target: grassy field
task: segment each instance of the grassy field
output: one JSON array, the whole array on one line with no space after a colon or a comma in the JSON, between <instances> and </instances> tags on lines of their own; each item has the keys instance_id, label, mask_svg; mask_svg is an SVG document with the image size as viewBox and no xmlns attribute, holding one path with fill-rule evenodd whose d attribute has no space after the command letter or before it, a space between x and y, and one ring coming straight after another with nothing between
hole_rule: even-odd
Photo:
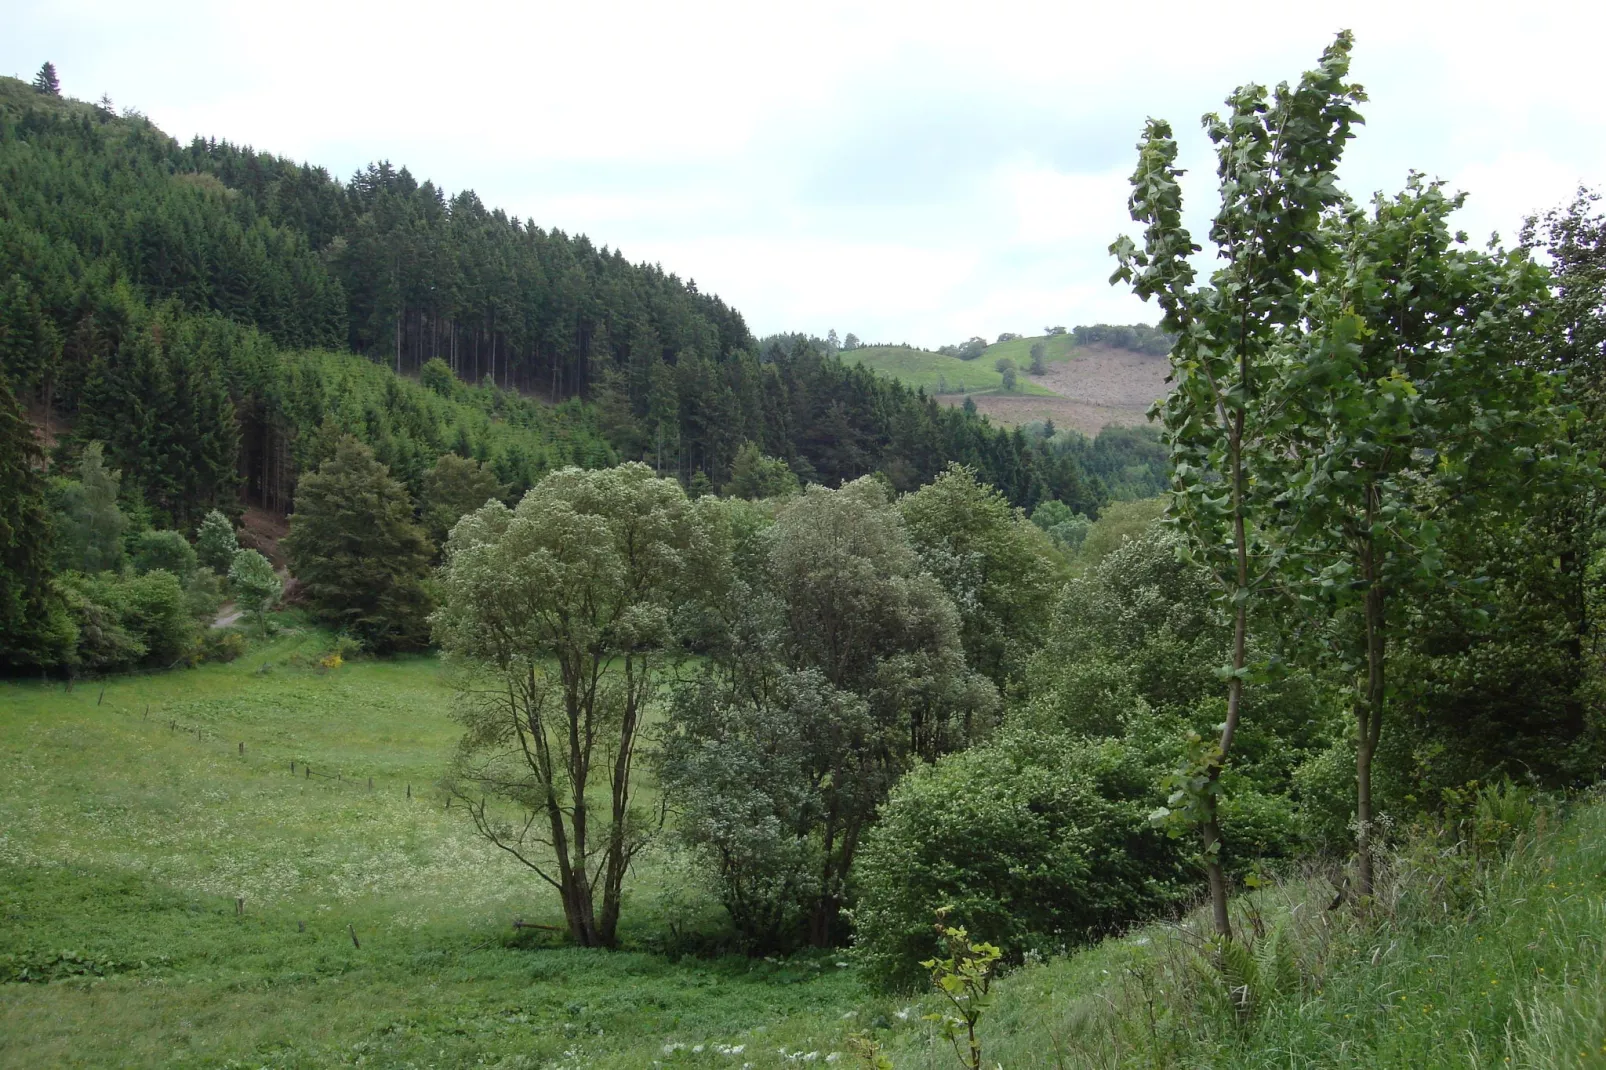
<instances>
[{"instance_id":1,"label":"grassy field","mask_svg":"<svg viewBox=\"0 0 1606 1070\"><path fill-rule=\"evenodd\" d=\"M1069 361L1075 357L1077 348L1071 335L1067 333L1055 336L1039 336L1014 339L989 346L980 359L990 366L997 360L1006 357L1013 360L1024 374L1031 364L1031 346L1041 341L1045 347L1045 362L1052 363Z\"/></svg>"},{"instance_id":2,"label":"grassy field","mask_svg":"<svg viewBox=\"0 0 1606 1070\"><path fill-rule=\"evenodd\" d=\"M755 1066L783 1063L779 1049L812 1051L842 1036L844 1014L867 1005L855 973L834 954L773 962L670 957L656 952L672 934L711 925L717 909L663 853L644 860L624 904L626 953L600 954L561 948L548 936L514 933L510 920L559 921L555 896L522 867L483 844L433 789L456 738L438 663L427 657L317 669L323 637L307 633L278 640L232 664L91 685L0 684L0 978L45 982L0 984L0 1066L42 1066L647 1065L678 1041L711 1065L741 1065L710 1047L745 1045Z\"/></svg>"},{"instance_id":3,"label":"grassy field","mask_svg":"<svg viewBox=\"0 0 1606 1070\"><path fill-rule=\"evenodd\" d=\"M309 630L285 636L230 664L65 688L33 681L0 686L0 1066L437 1067L790 1067L851 1061L848 1035L869 1029L898 1067L951 1067L952 1054L921 1017L936 1004L867 992L847 951L772 960L681 955L683 935L717 931L720 913L678 858L663 849L642 860L628 888L621 952L583 952L509 922L558 920L554 895L516 863L486 847L433 788L454 744L447 685L433 657L318 667L327 637ZM1327 883L1294 881L1237 904L1288 936L1298 969L1244 1015L1231 1010L1190 945L1189 926L1158 925L1005 976L982 1029L988 1061L1011 1067L1606 1067L1606 806L1595 802L1523 839L1510 859L1474 874L1428 865L1390 882L1371 913L1326 912Z\"/></svg>"},{"instance_id":4,"label":"grassy field","mask_svg":"<svg viewBox=\"0 0 1606 1070\"><path fill-rule=\"evenodd\" d=\"M861 364L897 379L912 388L924 388L928 394L987 394L1002 393L1001 375L993 368L997 357L990 348L986 355L971 362L933 352L898 346L871 346L841 352L840 356L845 362ZM1054 396L1053 391L1034 383L1026 372L1029 356L1026 363L1016 360L1021 367L1015 394L1031 396Z\"/></svg>"}]
</instances>

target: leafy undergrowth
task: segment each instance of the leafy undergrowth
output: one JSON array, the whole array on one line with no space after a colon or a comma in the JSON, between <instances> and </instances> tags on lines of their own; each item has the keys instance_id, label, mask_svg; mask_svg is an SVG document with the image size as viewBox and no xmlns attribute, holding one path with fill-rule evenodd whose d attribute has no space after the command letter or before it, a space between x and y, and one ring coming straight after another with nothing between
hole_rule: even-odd
<instances>
[{"instance_id":1,"label":"leafy undergrowth","mask_svg":"<svg viewBox=\"0 0 1606 1070\"><path fill-rule=\"evenodd\" d=\"M1009 1067L1422 1068L1606 1066L1606 802L1581 803L1564 823L1546 813L1504 853L1470 851L1456 833L1412 837L1390 867L1369 910L1347 903L1330 910L1335 889L1324 877L1290 881L1237 900L1240 945L1226 958L1201 938L1197 918L1176 926L1152 926L1075 955L1018 970L997 983L994 1007L981 1026L985 1062ZM907 1035L884 1046L897 1067L955 1066L953 1051Z\"/></svg>"}]
</instances>

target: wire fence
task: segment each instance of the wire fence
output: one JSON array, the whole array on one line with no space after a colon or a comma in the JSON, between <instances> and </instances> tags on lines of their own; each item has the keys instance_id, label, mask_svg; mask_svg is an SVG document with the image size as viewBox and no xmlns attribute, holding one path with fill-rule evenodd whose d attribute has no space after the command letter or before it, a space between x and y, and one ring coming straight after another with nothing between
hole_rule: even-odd
<instances>
[{"instance_id":1,"label":"wire fence","mask_svg":"<svg viewBox=\"0 0 1606 1070\"><path fill-rule=\"evenodd\" d=\"M221 733L213 726L186 723L158 708L153 720L151 703L145 703L142 711L118 705L112 707L113 711L133 717L137 714L140 722L158 730L165 725L170 737L192 740L199 745L223 743L226 747L231 743L238 758L242 760L256 759L255 748L248 747L246 741ZM303 757L273 758L272 765L287 767L289 775L310 781L315 778L335 785L348 786L367 792L376 792L376 778L372 775L348 775L336 766L329 772L334 763L320 762L317 768ZM427 800L432 796L443 803L445 809L451 809L451 795L435 786L421 783L416 787L410 779L391 780L392 786L400 786L406 800ZM102 682L96 701L97 707L104 704L105 686ZM258 768L268 768L268 763L261 763ZM380 777L380 785L389 778Z\"/></svg>"}]
</instances>

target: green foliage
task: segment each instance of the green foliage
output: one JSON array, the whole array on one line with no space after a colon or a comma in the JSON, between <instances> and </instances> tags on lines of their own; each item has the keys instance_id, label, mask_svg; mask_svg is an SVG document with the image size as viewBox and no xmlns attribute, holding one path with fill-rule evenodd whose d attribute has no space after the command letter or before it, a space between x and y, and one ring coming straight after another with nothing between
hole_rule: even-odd
<instances>
[{"instance_id":1,"label":"green foliage","mask_svg":"<svg viewBox=\"0 0 1606 1070\"><path fill-rule=\"evenodd\" d=\"M205 516L196 533L195 549L198 563L219 573L226 573L232 564L239 545L232 522L220 511L212 510Z\"/></svg>"},{"instance_id":2,"label":"green foliage","mask_svg":"<svg viewBox=\"0 0 1606 1070\"><path fill-rule=\"evenodd\" d=\"M784 460L763 455L755 443L747 442L739 449L731 469L731 477L724 489L726 494L743 499L754 500L788 496L798 490L797 478Z\"/></svg>"},{"instance_id":3,"label":"green foliage","mask_svg":"<svg viewBox=\"0 0 1606 1070\"><path fill-rule=\"evenodd\" d=\"M35 91L43 95L59 97L60 93L59 79L53 63L46 61L36 75L32 84Z\"/></svg>"},{"instance_id":4,"label":"green foliage","mask_svg":"<svg viewBox=\"0 0 1606 1070\"><path fill-rule=\"evenodd\" d=\"M223 601L223 579L210 568L201 567L194 570L185 584L186 599L192 616L204 626L209 626L213 621Z\"/></svg>"},{"instance_id":5,"label":"green foliage","mask_svg":"<svg viewBox=\"0 0 1606 1070\"><path fill-rule=\"evenodd\" d=\"M79 421L73 432L80 438L100 440L137 487L159 523L182 529L191 528L208 509L232 507L238 497L240 445L236 411L226 382L227 368L216 337L204 321L176 317L165 309L142 329L131 331L115 351L96 355L78 394Z\"/></svg>"},{"instance_id":6,"label":"green foliage","mask_svg":"<svg viewBox=\"0 0 1606 1070\"><path fill-rule=\"evenodd\" d=\"M229 586L241 608L255 615L262 635L266 635L266 612L276 603L283 591L283 583L266 557L254 550L241 549L236 551L228 573Z\"/></svg>"},{"instance_id":7,"label":"green foliage","mask_svg":"<svg viewBox=\"0 0 1606 1070\"><path fill-rule=\"evenodd\" d=\"M49 665L58 661L72 642L69 624L52 584L51 542L52 527L47 484L39 467L42 458L30 423L23 417L4 375L0 373L0 665Z\"/></svg>"},{"instance_id":8,"label":"green foliage","mask_svg":"<svg viewBox=\"0 0 1606 1070\"><path fill-rule=\"evenodd\" d=\"M1562 549L1568 542L1560 517L1576 491L1536 494L1525 509L1478 510L1444 525L1437 540L1441 573L1450 580L1398 600L1389 617L1390 708L1400 712L1389 721L1392 740L1379 748L1379 791L1382 807L1402 812L1406 793L1430 798L1440 789L1507 775L1554 787L1594 782L1605 761L1600 705L1590 692L1590 662L1577 601L1577 579Z\"/></svg>"},{"instance_id":9,"label":"green foliage","mask_svg":"<svg viewBox=\"0 0 1606 1070\"><path fill-rule=\"evenodd\" d=\"M927 1020L935 1022L942 1037L950 1042L964 1070L983 1070L982 1050L976 1027L991 1005L990 989L994 971L1001 954L999 948L991 944L971 942L965 927L954 928L945 925L946 909L938 909L936 927L946 955L922 962L921 966L930 971L933 985L950 1006L951 1010L926 1016ZM961 1048L961 1030L965 1044Z\"/></svg>"},{"instance_id":10,"label":"green foliage","mask_svg":"<svg viewBox=\"0 0 1606 1070\"><path fill-rule=\"evenodd\" d=\"M1181 900L1187 871L1180 851L1148 822L1157 770L1132 748L1117 741L1081 742L1064 735L1010 728L994 740L914 770L900 782L885 805L880 823L869 833L858 871L862 895L855 911L856 941L868 971L883 985L910 987L934 947L930 919L933 910L943 906L976 937L999 945L1008 961L1088 940Z\"/></svg>"},{"instance_id":11,"label":"green foliage","mask_svg":"<svg viewBox=\"0 0 1606 1070\"><path fill-rule=\"evenodd\" d=\"M1215 602L1208 573L1179 555L1182 538L1153 521L1089 567L1065 588L1048 634L1027 675L1032 688L1022 715L1047 730L1127 738L1166 758L1181 757L1187 735L1210 732L1222 717L1218 666L1227 658L1234 636ZM1246 719L1235 743L1237 785L1276 795L1292 791L1296 769L1312 755L1326 751L1337 733L1338 712L1326 682L1307 672L1291 669L1245 694ZM1278 634L1270 627L1249 637L1250 652L1277 648Z\"/></svg>"},{"instance_id":12,"label":"green foliage","mask_svg":"<svg viewBox=\"0 0 1606 1070\"><path fill-rule=\"evenodd\" d=\"M656 478L645 465L634 463L600 471L562 470L545 478L512 509L492 500L457 524L446 547L441 607L433 619L436 643L467 669L454 715L465 731L449 781L482 835L523 862L560 893L570 938L586 947L616 945L623 883L631 861L647 842L650 826L632 794L632 768L659 673L658 657L675 638L669 622L677 604L713 584L719 574L718 547L702 507L689 502L677 480ZM603 764L610 800L606 813L592 813L593 762ZM487 800L515 812L506 819ZM486 677L499 684L492 690L480 686Z\"/></svg>"},{"instance_id":13,"label":"green foliage","mask_svg":"<svg viewBox=\"0 0 1606 1070\"><path fill-rule=\"evenodd\" d=\"M752 955L794 951L810 939L810 919L822 894L820 874L830 868L832 847L820 833L834 811L847 822L862 822L863 812L888 790L899 769L871 758L877 748L898 747L897 734L874 722L864 698L830 686L816 669L776 673L763 692L728 685L721 673L710 672L675 691L667 717L671 726L657 764L664 791L676 803L678 838L692 850L711 877L712 888L734 923L739 946Z\"/></svg>"},{"instance_id":14,"label":"green foliage","mask_svg":"<svg viewBox=\"0 0 1606 1070\"><path fill-rule=\"evenodd\" d=\"M105 572L93 575L69 574L62 581L68 608L77 627L77 644L69 663L72 668L97 673L125 670L137 666L169 668L192 660L196 641L196 628L182 584L174 574L158 569L138 576Z\"/></svg>"},{"instance_id":15,"label":"green foliage","mask_svg":"<svg viewBox=\"0 0 1606 1070\"><path fill-rule=\"evenodd\" d=\"M1014 361L1008 358L1002 357L996 360L994 366L1000 377L1000 383L1002 390L1006 393L1013 393L1017 383L1018 369Z\"/></svg>"},{"instance_id":16,"label":"green foliage","mask_svg":"<svg viewBox=\"0 0 1606 1070\"><path fill-rule=\"evenodd\" d=\"M78 480L65 482L60 489L61 534L58 552L63 567L93 573L120 568L125 558L123 535L127 522L118 504L122 473L107 467L100 442L91 442L85 447L78 464Z\"/></svg>"},{"instance_id":17,"label":"green foliage","mask_svg":"<svg viewBox=\"0 0 1606 1070\"><path fill-rule=\"evenodd\" d=\"M452 527L462 517L484 505L488 500L504 498L509 490L480 462L449 453L441 456L423 478L420 505L422 523L426 534L434 543L443 544Z\"/></svg>"},{"instance_id":18,"label":"green foliage","mask_svg":"<svg viewBox=\"0 0 1606 1070\"><path fill-rule=\"evenodd\" d=\"M420 370L419 381L425 387L444 397L451 397L457 382L450 365L437 356L424 363Z\"/></svg>"},{"instance_id":19,"label":"green foliage","mask_svg":"<svg viewBox=\"0 0 1606 1070\"><path fill-rule=\"evenodd\" d=\"M1099 344L1154 356L1166 356L1176 341L1176 335L1147 324L1120 325L1096 324L1072 328L1072 336L1078 345L1090 345Z\"/></svg>"},{"instance_id":20,"label":"green foliage","mask_svg":"<svg viewBox=\"0 0 1606 1070\"><path fill-rule=\"evenodd\" d=\"M246 652L246 639L238 630L207 628L202 634L200 650L200 660L204 662L226 663L234 661Z\"/></svg>"},{"instance_id":21,"label":"green foliage","mask_svg":"<svg viewBox=\"0 0 1606 1070\"><path fill-rule=\"evenodd\" d=\"M1107 425L1091 440L1074 431L1064 431L1049 435L1051 428L1043 427L1048 450L1069 454L1089 476L1101 482L1111 498L1123 501L1158 497L1170 488L1170 458L1157 427Z\"/></svg>"},{"instance_id":22,"label":"green foliage","mask_svg":"<svg viewBox=\"0 0 1606 1070\"><path fill-rule=\"evenodd\" d=\"M941 583L960 614L961 635L969 665L989 677L1001 691L1019 681L1027 662L1046 634L1058 573L1054 557L1038 530L995 489L980 484L971 470L953 464L933 482L900 500L899 511L921 566Z\"/></svg>"},{"instance_id":23,"label":"green foliage","mask_svg":"<svg viewBox=\"0 0 1606 1070\"><path fill-rule=\"evenodd\" d=\"M1162 312L1161 329L1178 337L1170 354L1172 391L1156 406L1172 461L1171 515L1188 539L1188 551L1209 569L1234 618L1235 640L1224 673L1228 701L1216 755L1204 777L1200 828L1217 933L1230 938L1226 885L1220 861L1215 788L1233 745L1248 666L1246 645L1250 604L1270 579L1274 567L1256 525L1281 487L1275 481L1251 479L1260 458L1279 459L1286 451L1278 408L1269 404L1272 351L1280 329L1298 322L1311 275L1333 262L1330 237L1322 226L1326 214L1343 200L1332 179L1365 93L1347 81L1352 36L1346 30L1323 54L1319 68L1304 75L1296 88L1283 82L1270 97L1262 85L1242 85L1229 98L1230 116L1206 115L1205 128L1217 151L1221 203L1210 232L1222 260L1207 286L1197 286L1190 256L1199 249L1183 225L1176 143L1167 122L1150 119L1142 142L1129 205L1133 219L1147 226L1142 251L1125 235L1110 246L1119 263L1111 282L1127 281L1144 301L1156 297Z\"/></svg>"},{"instance_id":24,"label":"green foliage","mask_svg":"<svg viewBox=\"0 0 1606 1070\"><path fill-rule=\"evenodd\" d=\"M142 573L161 568L175 576L187 586L195 574L198 564L198 555L180 531L145 530L134 535L131 540L131 560L136 571Z\"/></svg>"},{"instance_id":25,"label":"green foliage","mask_svg":"<svg viewBox=\"0 0 1606 1070\"><path fill-rule=\"evenodd\" d=\"M433 547L413 521L413 505L407 491L362 443L348 437L340 442L331 458L299 482L290 535L280 544L316 615L333 626L356 635L375 651L419 649L428 641L427 618L433 603L426 582Z\"/></svg>"},{"instance_id":26,"label":"green foliage","mask_svg":"<svg viewBox=\"0 0 1606 1070\"><path fill-rule=\"evenodd\" d=\"M686 816L680 837L713 864L716 890L730 911L744 943L755 949L785 948L802 941L829 947L841 937L840 911L853 899L852 874L859 843L894 782L914 763L965 745L992 722L999 702L994 687L965 663L960 618L940 584L924 570L883 484L867 477L834 491L813 484L783 505L768 528L721 502L729 551L729 583L713 606L720 633L708 643L712 656L700 678L676 692L662 759L665 793Z\"/></svg>"},{"instance_id":27,"label":"green foliage","mask_svg":"<svg viewBox=\"0 0 1606 1070\"><path fill-rule=\"evenodd\" d=\"M1164 512L1166 504L1164 499L1153 498L1140 500L1111 502L1101 509L1097 520L1089 525L1082 537L1077 562L1085 568L1095 566L1130 540L1144 535Z\"/></svg>"},{"instance_id":28,"label":"green foliage","mask_svg":"<svg viewBox=\"0 0 1606 1070\"><path fill-rule=\"evenodd\" d=\"M1046 374L1047 369L1045 360L1046 354L1046 344L1040 340L1032 343L1030 350L1030 362L1029 369L1031 375L1038 376Z\"/></svg>"},{"instance_id":29,"label":"green foliage","mask_svg":"<svg viewBox=\"0 0 1606 1070\"><path fill-rule=\"evenodd\" d=\"M1093 523L1085 515L1073 512L1063 503L1056 501L1047 501L1039 504L1031 513L1031 522L1048 535L1061 550L1073 553L1079 550Z\"/></svg>"}]
</instances>

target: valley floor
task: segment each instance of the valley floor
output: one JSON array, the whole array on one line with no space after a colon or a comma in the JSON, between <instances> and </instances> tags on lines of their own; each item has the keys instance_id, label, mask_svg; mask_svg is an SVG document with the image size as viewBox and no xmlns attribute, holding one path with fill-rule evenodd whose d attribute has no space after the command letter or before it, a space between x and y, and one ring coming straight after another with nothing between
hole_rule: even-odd
<instances>
[{"instance_id":1,"label":"valley floor","mask_svg":"<svg viewBox=\"0 0 1606 1070\"><path fill-rule=\"evenodd\" d=\"M325 637L309 631L280 638L232 664L90 684L0 683L0 1066L450 1067L649 1066L761 1067L853 1062L850 1034L867 1031L899 1068L955 1065L924 1016L934 1002L881 997L865 989L847 952L779 960L675 956L677 941L718 928L719 913L676 857L660 851L638 869L625 910L627 951L608 954L561 948L549 934L511 928L512 918L557 922L555 899L529 872L485 846L433 787L455 742L447 686L433 657L319 667ZM1520 838L1512 858L1477 871L1418 869L1396 881L1368 918L1324 910L1329 886L1295 881L1239 904L1284 938L1289 967L1267 968L1249 1012L1224 1003L1185 926L1161 925L1005 976L982 1030L987 1062L1006 1066L1323 1067L1606 1066L1606 805L1590 802ZM1467 884L1459 898L1439 894L1446 875Z\"/></svg>"}]
</instances>

